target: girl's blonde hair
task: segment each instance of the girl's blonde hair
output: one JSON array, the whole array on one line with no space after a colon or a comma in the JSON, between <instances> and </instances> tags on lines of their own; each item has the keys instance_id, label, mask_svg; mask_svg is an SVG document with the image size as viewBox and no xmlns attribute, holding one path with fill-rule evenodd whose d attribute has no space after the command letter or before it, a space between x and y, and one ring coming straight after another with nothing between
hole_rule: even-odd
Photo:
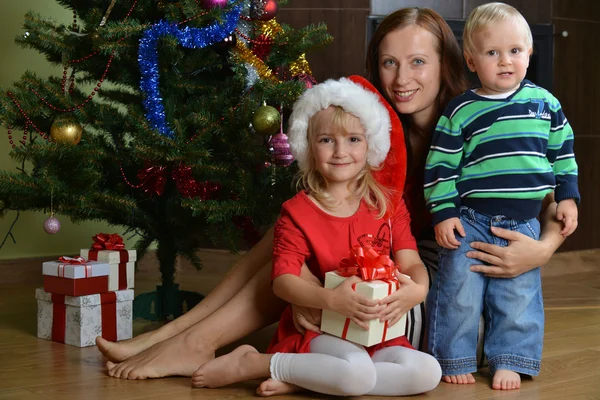
<instances>
[{"instance_id":1,"label":"girl's blonde hair","mask_svg":"<svg viewBox=\"0 0 600 400\"><path fill-rule=\"evenodd\" d=\"M307 131L308 144L308 165L299 170L298 177L296 184L297 189L306 191L316 199L326 208L330 210L335 209L338 205L327 193L328 182L322 174L317 170L312 147L313 142L316 138L318 112L310 118ZM357 184L353 194L362 199L364 199L369 208L373 209L378 211L377 218L382 218L387 214L389 205L388 205L391 193L389 189L382 187L374 178L372 172L379 169L371 166L365 162L365 166L356 179ZM348 116L353 116L353 114L346 112L342 107L336 106L330 106L334 108L332 126L334 130L341 130L347 133L348 131L346 127Z\"/></svg>"},{"instance_id":2,"label":"girl's blonde hair","mask_svg":"<svg viewBox=\"0 0 600 400\"><path fill-rule=\"evenodd\" d=\"M464 51L467 55L472 56L475 50L473 40L473 36L476 30L481 29L485 29L501 21L511 20L521 27L525 35L525 40L528 47L532 49L533 43L532 34L529 25L525 19L517 9L504 3L498 2L494 2L481 5L475 8L470 14L465 24L463 35L463 47Z\"/></svg>"}]
</instances>

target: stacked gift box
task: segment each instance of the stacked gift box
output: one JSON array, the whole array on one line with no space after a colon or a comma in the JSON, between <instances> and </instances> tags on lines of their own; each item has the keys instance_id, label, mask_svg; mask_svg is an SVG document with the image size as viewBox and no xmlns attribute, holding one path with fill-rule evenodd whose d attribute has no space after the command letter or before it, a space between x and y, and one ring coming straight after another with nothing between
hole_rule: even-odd
<instances>
[{"instance_id":1,"label":"stacked gift box","mask_svg":"<svg viewBox=\"0 0 600 400\"><path fill-rule=\"evenodd\" d=\"M80 347L95 345L95 339L98 335L112 342L132 338L132 312L135 262L137 252L125 249L121 236L114 234L99 234L94 236L94 242L91 249L82 249L79 257L61 257L56 261L43 262L44 287L36 289L36 297L38 304L38 337Z\"/></svg>"}]
</instances>

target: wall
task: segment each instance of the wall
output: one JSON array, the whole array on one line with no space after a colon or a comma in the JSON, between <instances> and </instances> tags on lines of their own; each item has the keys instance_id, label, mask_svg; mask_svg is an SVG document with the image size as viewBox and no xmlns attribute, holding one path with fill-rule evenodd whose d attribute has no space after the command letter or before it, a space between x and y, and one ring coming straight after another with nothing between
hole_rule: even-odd
<instances>
[{"instance_id":1,"label":"wall","mask_svg":"<svg viewBox=\"0 0 600 400\"><path fill-rule=\"evenodd\" d=\"M597 201L600 197L600 165L598 153L600 153L600 126L597 121L600 114L600 75L599 71L600 59L598 40L600 33L600 2L593 0L552 0L552 22L555 27L554 93L561 102L565 113L575 131L575 152L579 169L579 183L582 199L580 209L578 230L567 240L561 249L566 250L600 248L600 211ZM567 32L569 36L563 37L561 32Z\"/></svg>"},{"instance_id":2,"label":"wall","mask_svg":"<svg viewBox=\"0 0 600 400\"><path fill-rule=\"evenodd\" d=\"M15 37L24 33L22 26L23 18L27 11L32 10L45 17L67 24L72 23L72 13L59 5L54 1L25 0L13 1L3 0L0 6L0 46L2 53L2 63L0 63L0 88L7 90L28 68L42 76L55 75L59 77L62 73L62 67L50 65L43 56L31 49L20 48L14 42ZM12 232L16 240L16 245L9 237L0 251L0 259L10 259L57 255L68 255L78 253L79 249L90 246L92 235L99 232L124 232L122 227L111 227L106 224L88 222L81 224L73 224L65 216L57 215L62 225L61 231L55 235L47 235L43 229L43 222L49 216L42 213L22 212ZM0 170L16 170L17 165L8 155L11 149L5 127L0 127ZM0 243L4 238L17 213L8 211L0 220Z\"/></svg>"}]
</instances>

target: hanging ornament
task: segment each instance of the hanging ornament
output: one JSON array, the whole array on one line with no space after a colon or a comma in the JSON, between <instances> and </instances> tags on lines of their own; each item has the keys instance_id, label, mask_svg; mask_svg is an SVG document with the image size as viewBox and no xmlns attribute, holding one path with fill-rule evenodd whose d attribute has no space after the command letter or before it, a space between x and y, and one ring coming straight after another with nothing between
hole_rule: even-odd
<instances>
[{"instance_id":1,"label":"hanging ornament","mask_svg":"<svg viewBox=\"0 0 600 400\"><path fill-rule=\"evenodd\" d=\"M203 7L207 9L216 8L224 8L227 4L227 0L203 0L201 1L202 7Z\"/></svg>"},{"instance_id":2,"label":"hanging ornament","mask_svg":"<svg viewBox=\"0 0 600 400\"><path fill-rule=\"evenodd\" d=\"M43 226L46 233L51 234L55 234L59 232L61 227L60 221L55 217L54 218L53 205L53 188L51 191L51 208L50 206L51 212L50 217L46 219Z\"/></svg>"},{"instance_id":3,"label":"hanging ornament","mask_svg":"<svg viewBox=\"0 0 600 400\"><path fill-rule=\"evenodd\" d=\"M255 20L267 21L275 17L277 13L278 9L278 4L276 0L252 0L251 3L250 13L250 17Z\"/></svg>"},{"instance_id":4,"label":"hanging ornament","mask_svg":"<svg viewBox=\"0 0 600 400\"><path fill-rule=\"evenodd\" d=\"M307 89L312 88L315 84L316 86L317 82L311 75L305 74L301 74L293 77L293 80L295 80L299 82L302 82L306 88Z\"/></svg>"},{"instance_id":5,"label":"hanging ornament","mask_svg":"<svg viewBox=\"0 0 600 400\"><path fill-rule=\"evenodd\" d=\"M59 232L61 227L60 221L52 214L49 218L45 220L44 224L44 228L45 232L52 235L55 234Z\"/></svg>"},{"instance_id":6,"label":"hanging ornament","mask_svg":"<svg viewBox=\"0 0 600 400\"><path fill-rule=\"evenodd\" d=\"M281 121L281 117L279 111L275 108L271 106L265 104L256 110L252 118L252 126L256 132L262 135L271 135L276 132L280 125Z\"/></svg>"},{"instance_id":7,"label":"hanging ornament","mask_svg":"<svg viewBox=\"0 0 600 400\"><path fill-rule=\"evenodd\" d=\"M273 156L273 160L276 166L282 167L286 167L290 165L295 160L291 152L290 147L287 136L283 132L283 123L281 123L280 128L280 132L270 138L269 143Z\"/></svg>"},{"instance_id":8,"label":"hanging ornament","mask_svg":"<svg viewBox=\"0 0 600 400\"><path fill-rule=\"evenodd\" d=\"M75 145L81 140L83 128L79 121L74 116L62 114L56 117L51 126L50 131L50 136L54 142L71 144Z\"/></svg>"}]
</instances>

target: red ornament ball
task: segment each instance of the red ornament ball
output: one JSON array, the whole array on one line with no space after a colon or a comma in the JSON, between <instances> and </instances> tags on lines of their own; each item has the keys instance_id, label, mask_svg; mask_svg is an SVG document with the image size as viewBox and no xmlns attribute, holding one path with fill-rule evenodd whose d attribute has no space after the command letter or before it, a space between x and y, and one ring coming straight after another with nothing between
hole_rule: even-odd
<instances>
[{"instance_id":1,"label":"red ornament ball","mask_svg":"<svg viewBox=\"0 0 600 400\"><path fill-rule=\"evenodd\" d=\"M47 219L45 220L44 224L44 228L45 232L52 235L57 233L60 231L61 225L60 221L52 215Z\"/></svg>"},{"instance_id":2,"label":"red ornament ball","mask_svg":"<svg viewBox=\"0 0 600 400\"><path fill-rule=\"evenodd\" d=\"M278 4L276 0L253 0L251 4L250 17L255 20L267 21L275 17L278 11Z\"/></svg>"},{"instance_id":3,"label":"red ornament ball","mask_svg":"<svg viewBox=\"0 0 600 400\"><path fill-rule=\"evenodd\" d=\"M203 7L207 9L214 8L224 8L227 4L227 0L202 0L201 3Z\"/></svg>"}]
</instances>

